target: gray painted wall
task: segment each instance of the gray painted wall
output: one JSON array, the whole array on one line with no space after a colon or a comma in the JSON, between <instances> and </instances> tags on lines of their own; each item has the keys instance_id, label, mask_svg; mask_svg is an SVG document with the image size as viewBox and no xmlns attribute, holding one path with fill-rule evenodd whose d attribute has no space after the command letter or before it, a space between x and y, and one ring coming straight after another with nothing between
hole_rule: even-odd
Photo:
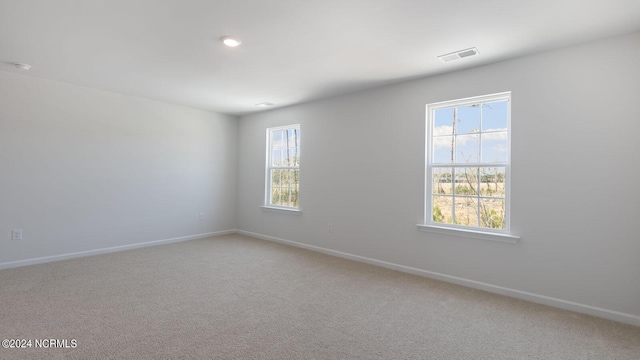
<instances>
[{"instance_id":1,"label":"gray painted wall","mask_svg":"<svg viewBox=\"0 0 640 360\"><path fill-rule=\"evenodd\" d=\"M636 226L640 213L639 169L640 127L638 101L640 85L640 32L569 48L315 102L241 117L239 126L238 223L241 230L393 263L632 315L640 316L640 236ZM512 231L522 237L517 245L421 232L415 225L423 221L424 175L425 104L512 90ZM300 216L271 212L260 208L264 200L265 128L300 122L302 135L300 200L302 211ZM335 227L332 233L326 229L329 222Z\"/></svg>"},{"instance_id":2,"label":"gray painted wall","mask_svg":"<svg viewBox=\"0 0 640 360\"><path fill-rule=\"evenodd\" d=\"M0 71L0 264L4 263L140 243L236 228L236 198L237 118L184 107ZM23 241L10 241L11 228L23 228ZM200 212L205 214L204 221L199 221Z\"/></svg>"}]
</instances>

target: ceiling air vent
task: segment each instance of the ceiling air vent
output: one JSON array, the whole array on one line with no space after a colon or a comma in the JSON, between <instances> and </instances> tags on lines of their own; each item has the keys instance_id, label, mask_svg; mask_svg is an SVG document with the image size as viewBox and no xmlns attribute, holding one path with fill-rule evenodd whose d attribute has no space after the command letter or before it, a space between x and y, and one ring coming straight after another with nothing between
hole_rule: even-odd
<instances>
[{"instance_id":1,"label":"ceiling air vent","mask_svg":"<svg viewBox=\"0 0 640 360\"><path fill-rule=\"evenodd\" d=\"M463 58L464 58L476 55L480 52L474 47L470 48L443 55L438 56L438 58L442 60L444 62L448 62Z\"/></svg>"}]
</instances>

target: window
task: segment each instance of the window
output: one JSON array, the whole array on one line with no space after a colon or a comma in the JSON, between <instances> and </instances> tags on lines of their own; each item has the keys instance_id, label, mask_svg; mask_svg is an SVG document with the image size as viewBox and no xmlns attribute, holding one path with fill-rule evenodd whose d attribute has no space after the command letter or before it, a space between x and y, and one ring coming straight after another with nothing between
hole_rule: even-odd
<instances>
[{"instance_id":1,"label":"window","mask_svg":"<svg viewBox=\"0 0 640 360\"><path fill-rule=\"evenodd\" d=\"M267 153L266 184L265 206L281 208L291 210L297 210L299 206L300 131L300 125L290 125L288 126L267 129Z\"/></svg>"},{"instance_id":2,"label":"window","mask_svg":"<svg viewBox=\"0 0 640 360\"><path fill-rule=\"evenodd\" d=\"M510 92L438 103L427 105L427 120L425 225L434 227L456 229L484 233L509 233L510 145Z\"/></svg>"}]
</instances>

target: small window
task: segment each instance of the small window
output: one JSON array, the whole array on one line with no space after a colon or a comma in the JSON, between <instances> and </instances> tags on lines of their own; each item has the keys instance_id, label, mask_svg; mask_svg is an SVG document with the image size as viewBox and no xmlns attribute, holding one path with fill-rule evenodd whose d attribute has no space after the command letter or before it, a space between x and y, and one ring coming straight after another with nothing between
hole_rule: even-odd
<instances>
[{"instance_id":1,"label":"small window","mask_svg":"<svg viewBox=\"0 0 640 360\"><path fill-rule=\"evenodd\" d=\"M294 210L299 209L300 147L300 126L296 124L287 126L267 129L267 153L266 184L265 206Z\"/></svg>"},{"instance_id":2,"label":"small window","mask_svg":"<svg viewBox=\"0 0 640 360\"><path fill-rule=\"evenodd\" d=\"M431 104L427 105L427 119L425 224L440 227L494 233L509 233L510 146L510 92L503 93Z\"/></svg>"}]
</instances>

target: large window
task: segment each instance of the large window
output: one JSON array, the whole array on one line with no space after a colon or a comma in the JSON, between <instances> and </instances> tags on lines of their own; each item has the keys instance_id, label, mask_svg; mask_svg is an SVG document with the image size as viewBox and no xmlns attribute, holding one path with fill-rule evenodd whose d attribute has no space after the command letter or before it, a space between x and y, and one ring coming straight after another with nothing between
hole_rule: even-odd
<instances>
[{"instance_id":1,"label":"large window","mask_svg":"<svg viewBox=\"0 0 640 360\"><path fill-rule=\"evenodd\" d=\"M265 205L271 207L275 207L295 210L299 208L300 142L300 125L290 125L288 126L267 129L267 151L266 186Z\"/></svg>"},{"instance_id":2,"label":"large window","mask_svg":"<svg viewBox=\"0 0 640 360\"><path fill-rule=\"evenodd\" d=\"M438 103L427 105L427 127L425 224L435 226L487 232L507 233L509 229L510 145L510 93L503 93Z\"/></svg>"}]
</instances>

